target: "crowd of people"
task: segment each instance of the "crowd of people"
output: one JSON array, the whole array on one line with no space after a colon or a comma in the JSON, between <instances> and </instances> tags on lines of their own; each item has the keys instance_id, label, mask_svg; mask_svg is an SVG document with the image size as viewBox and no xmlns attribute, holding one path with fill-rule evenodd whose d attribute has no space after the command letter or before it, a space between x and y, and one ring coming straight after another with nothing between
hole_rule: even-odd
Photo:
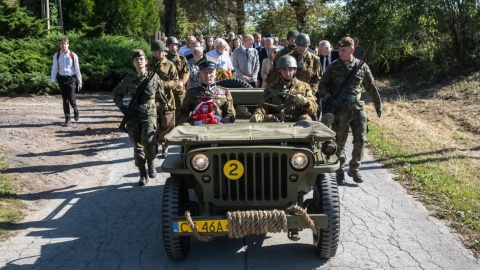
<instances>
[{"instance_id":1,"label":"crowd of people","mask_svg":"<svg viewBox=\"0 0 480 270\"><path fill-rule=\"evenodd\" d=\"M260 104L250 117L250 122L294 122L304 120L320 120L322 114L331 113L335 119L331 127L336 133L341 167L336 173L338 184L344 183L345 145L350 128L353 135L353 150L347 174L357 183L363 182L359 170L364 148L367 123L362 92L367 92L374 105L379 118L382 112L381 101L371 72L364 60L364 51L358 44L358 38L345 37L337 43L338 50L334 50L330 42L326 40L319 41L318 46L312 45L309 35L292 29L282 41L272 36L262 37L260 33L236 35L232 32L224 37L188 36L184 44L175 37L164 37L151 43L152 59L148 60L143 51L135 49L131 57L135 72L126 76L113 91L115 103L125 116L127 131L134 147L135 163L140 172L139 186L148 183L147 173L150 178L155 177L154 160L161 145L161 157L168 155L168 146L165 137L175 126L226 123L234 123L236 114L231 93L216 84L217 71L222 70L235 74L236 78L255 87L264 88L264 101L269 104L284 105L281 109ZM54 56L52 70L52 87L58 78L64 102L66 125L70 123L69 103L74 109L75 121L79 118L74 97L75 82L81 87L81 77L76 56L68 51L68 39L60 42L61 50ZM126 94L131 94L132 98L128 106L124 105L123 99ZM69 82L65 78L74 80Z\"/></svg>"}]
</instances>

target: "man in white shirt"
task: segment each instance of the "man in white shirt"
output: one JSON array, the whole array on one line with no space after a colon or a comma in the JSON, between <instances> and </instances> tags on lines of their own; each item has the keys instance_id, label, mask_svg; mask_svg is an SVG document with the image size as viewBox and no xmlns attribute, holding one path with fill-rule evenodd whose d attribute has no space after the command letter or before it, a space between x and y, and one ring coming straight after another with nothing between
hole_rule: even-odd
<instances>
[{"instance_id":1,"label":"man in white shirt","mask_svg":"<svg viewBox=\"0 0 480 270\"><path fill-rule=\"evenodd\" d=\"M79 120L79 113L76 102L75 92L78 87L78 91L80 91L82 87L82 78L79 66L78 56L76 54L69 50L69 40L66 36L60 39L60 51L54 54L51 74L52 88L56 89L57 87L56 83L58 80L58 84L62 96L63 104L63 108L65 116L65 121L64 126L67 127L71 124L70 109L70 105L73 109L75 122Z\"/></svg>"},{"instance_id":2,"label":"man in white shirt","mask_svg":"<svg viewBox=\"0 0 480 270\"><path fill-rule=\"evenodd\" d=\"M214 42L214 50L210 50L212 51L206 53L206 57L207 56L217 59L217 68L221 68L227 71L232 71L234 67L233 68L232 62L230 58L229 53L224 49L228 47L228 46L227 42L222 38L217 38Z\"/></svg>"},{"instance_id":3,"label":"man in white shirt","mask_svg":"<svg viewBox=\"0 0 480 270\"><path fill-rule=\"evenodd\" d=\"M178 53L179 55L187 57L186 56L190 54L191 54L191 44L193 44L197 40L195 36L191 36L186 40L186 44L180 48L179 47Z\"/></svg>"}]
</instances>

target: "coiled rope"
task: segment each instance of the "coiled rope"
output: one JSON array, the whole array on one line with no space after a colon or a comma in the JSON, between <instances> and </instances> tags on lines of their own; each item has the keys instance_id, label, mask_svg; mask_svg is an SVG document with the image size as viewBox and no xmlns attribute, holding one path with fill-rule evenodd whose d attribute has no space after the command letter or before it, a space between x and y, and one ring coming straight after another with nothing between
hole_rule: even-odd
<instances>
[{"instance_id":1,"label":"coiled rope","mask_svg":"<svg viewBox=\"0 0 480 270\"><path fill-rule=\"evenodd\" d=\"M318 229L315 225L312 219L311 219L303 208L297 205L292 205L284 211L280 210L269 210L263 211L259 210L227 212L227 217L229 229L228 230L228 236L231 238L242 238L251 234L258 234L288 232L287 215L302 215L303 217L314 234L318 234ZM192 231L194 236L201 241L209 241L214 237L202 235L198 231L198 227L195 226L191 218L190 212L186 210L185 215L186 220Z\"/></svg>"}]
</instances>

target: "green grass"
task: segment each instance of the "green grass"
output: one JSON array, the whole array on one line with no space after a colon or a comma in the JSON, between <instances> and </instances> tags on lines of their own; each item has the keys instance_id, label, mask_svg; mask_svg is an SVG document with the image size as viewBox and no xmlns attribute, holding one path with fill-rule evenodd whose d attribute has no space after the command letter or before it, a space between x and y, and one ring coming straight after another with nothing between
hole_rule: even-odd
<instances>
[{"instance_id":1,"label":"green grass","mask_svg":"<svg viewBox=\"0 0 480 270\"><path fill-rule=\"evenodd\" d=\"M22 201L17 198L16 193L18 190L13 181L9 179L4 175L0 173L0 241L6 239L14 233L16 224L22 220L24 216L22 211L27 207ZM5 157L0 157L0 170L4 171L7 167L7 162Z\"/></svg>"},{"instance_id":2,"label":"green grass","mask_svg":"<svg viewBox=\"0 0 480 270\"><path fill-rule=\"evenodd\" d=\"M373 124L370 128L368 135L368 140L375 150L375 154L384 164L393 169L398 173L398 180L417 195L423 201L434 208L436 216L449 220L456 228L463 229L469 229L475 231L476 239L480 234L480 188L474 184L473 178L474 172L470 169L466 160L446 157L449 162L453 163L462 170L462 175L466 175L467 180L462 181L457 179L453 173L446 170L441 161L445 157L446 153L431 153L419 154L393 140L388 140L379 127ZM472 178L468 179L470 174Z\"/></svg>"}]
</instances>

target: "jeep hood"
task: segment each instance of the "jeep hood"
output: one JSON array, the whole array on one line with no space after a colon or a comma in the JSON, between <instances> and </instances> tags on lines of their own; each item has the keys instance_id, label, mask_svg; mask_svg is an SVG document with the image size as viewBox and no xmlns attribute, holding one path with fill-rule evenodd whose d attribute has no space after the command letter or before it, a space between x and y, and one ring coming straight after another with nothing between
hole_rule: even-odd
<instances>
[{"instance_id":1,"label":"jeep hood","mask_svg":"<svg viewBox=\"0 0 480 270\"><path fill-rule=\"evenodd\" d=\"M194 126L178 126L171 131L165 138L169 145L201 145L214 143L225 144L249 144L262 142L263 143L288 142L301 142L305 143L331 140L335 140L335 133L322 123L314 121L300 121L295 123L245 123L223 124L204 125Z\"/></svg>"}]
</instances>

